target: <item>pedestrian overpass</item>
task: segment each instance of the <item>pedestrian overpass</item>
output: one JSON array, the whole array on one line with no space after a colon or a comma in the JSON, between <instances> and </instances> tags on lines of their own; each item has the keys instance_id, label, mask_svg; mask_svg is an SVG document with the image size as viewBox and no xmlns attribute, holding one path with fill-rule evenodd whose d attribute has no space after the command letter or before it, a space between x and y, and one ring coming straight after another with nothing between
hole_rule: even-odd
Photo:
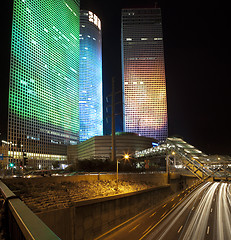
<instances>
[{"instance_id":1,"label":"pedestrian overpass","mask_svg":"<svg viewBox=\"0 0 231 240\"><path fill-rule=\"evenodd\" d=\"M231 159L224 159L211 157L207 155L193 146L184 141L183 139L175 137L170 137L172 138L167 138L165 142L159 144L158 146L140 151L135 152L135 158L149 159L154 157L158 157L164 156L166 161L166 168L168 172L169 166L176 168L183 167L183 169L187 169L193 174L200 179L207 179L211 177L219 178L223 177L231 179L231 173L227 170L229 165L231 168Z\"/></svg>"}]
</instances>

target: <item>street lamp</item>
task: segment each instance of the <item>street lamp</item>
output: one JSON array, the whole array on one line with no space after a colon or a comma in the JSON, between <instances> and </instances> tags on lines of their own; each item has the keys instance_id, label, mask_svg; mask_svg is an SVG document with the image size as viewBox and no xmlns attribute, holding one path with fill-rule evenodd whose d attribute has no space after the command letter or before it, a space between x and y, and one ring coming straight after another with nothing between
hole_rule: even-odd
<instances>
[{"instance_id":1,"label":"street lamp","mask_svg":"<svg viewBox=\"0 0 231 240\"><path fill-rule=\"evenodd\" d=\"M174 163L173 163L175 167L176 165L176 158L175 157L176 153L177 152L173 151L172 152L168 154L167 152L166 155L166 172L168 175L169 171L169 157L172 156L174 157Z\"/></svg>"},{"instance_id":2,"label":"street lamp","mask_svg":"<svg viewBox=\"0 0 231 240\"><path fill-rule=\"evenodd\" d=\"M9 165L12 169L14 167L14 163L10 163Z\"/></svg>"},{"instance_id":3,"label":"street lamp","mask_svg":"<svg viewBox=\"0 0 231 240\"><path fill-rule=\"evenodd\" d=\"M175 158L176 152L172 151L173 159L174 157L174 161L173 164L175 168L176 166L176 156Z\"/></svg>"},{"instance_id":4,"label":"street lamp","mask_svg":"<svg viewBox=\"0 0 231 240\"><path fill-rule=\"evenodd\" d=\"M119 169L118 162L119 164L119 159L117 159L117 185L116 190L118 190L118 169L119 171L118 167ZM124 159L125 160L129 160L130 156L129 154L124 154L122 159L120 160Z\"/></svg>"}]
</instances>

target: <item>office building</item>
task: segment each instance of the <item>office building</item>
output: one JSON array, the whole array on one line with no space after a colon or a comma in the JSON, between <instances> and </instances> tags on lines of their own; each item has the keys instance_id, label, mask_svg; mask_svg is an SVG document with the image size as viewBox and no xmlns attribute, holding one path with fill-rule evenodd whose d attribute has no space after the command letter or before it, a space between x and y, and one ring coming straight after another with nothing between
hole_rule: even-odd
<instances>
[{"instance_id":1,"label":"office building","mask_svg":"<svg viewBox=\"0 0 231 240\"><path fill-rule=\"evenodd\" d=\"M79 37L80 43L80 54L79 83L79 108L80 128L80 132L79 136L80 142L84 141L94 136L99 136L103 134L103 115L102 108L103 104L102 99L102 50L101 27L101 22L97 15L90 11L82 10L80 12L80 33Z\"/></svg>"},{"instance_id":2,"label":"office building","mask_svg":"<svg viewBox=\"0 0 231 240\"><path fill-rule=\"evenodd\" d=\"M147 137L152 137L158 140L165 140L168 133L167 110L166 86L163 41L161 11L159 8L151 8L149 9L123 9L122 12L121 46L122 52L122 68L123 100L124 106L123 110L124 116L124 132L134 132Z\"/></svg>"},{"instance_id":3,"label":"office building","mask_svg":"<svg viewBox=\"0 0 231 240\"><path fill-rule=\"evenodd\" d=\"M105 136L96 136L89 139L77 145L68 146L68 163L75 163L80 160L101 159L105 160L106 159L111 159L111 135ZM145 137L130 133L121 133L115 136L116 142L116 158L121 159L123 155L127 154L131 155L138 151L149 148L153 146L153 144L157 144L157 140L150 138Z\"/></svg>"},{"instance_id":4,"label":"office building","mask_svg":"<svg viewBox=\"0 0 231 240\"><path fill-rule=\"evenodd\" d=\"M67 145L78 143L79 125L79 109L78 105L79 99L78 95L79 87L79 17L80 13L79 6L79 0L35 0L31 1L23 0L14 0L13 9L10 65L9 88L8 119L8 128L7 141L3 142L8 146L8 161L13 161L17 166L24 157L36 167L42 168L48 166L48 162L57 160L61 161L66 160L67 149Z\"/></svg>"}]
</instances>

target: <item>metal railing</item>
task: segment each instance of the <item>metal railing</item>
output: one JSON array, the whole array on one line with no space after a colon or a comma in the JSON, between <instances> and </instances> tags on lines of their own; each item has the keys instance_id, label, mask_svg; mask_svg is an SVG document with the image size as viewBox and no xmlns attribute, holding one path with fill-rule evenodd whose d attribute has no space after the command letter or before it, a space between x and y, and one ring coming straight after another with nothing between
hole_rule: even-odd
<instances>
[{"instance_id":1,"label":"metal railing","mask_svg":"<svg viewBox=\"0 0 231 240\"><path fill-rule=\"evenodd\" d=\"M60 239L47 225L28 208L24 202L20 200L20 198L13 193L1 180L0 183L0 190L3 197L5 201L4 205L5 209L6 221L7 221L6 226L6 231L7 239L18 240L24 239L29 240L56 240Z\"/></svg>"}]
</instances>

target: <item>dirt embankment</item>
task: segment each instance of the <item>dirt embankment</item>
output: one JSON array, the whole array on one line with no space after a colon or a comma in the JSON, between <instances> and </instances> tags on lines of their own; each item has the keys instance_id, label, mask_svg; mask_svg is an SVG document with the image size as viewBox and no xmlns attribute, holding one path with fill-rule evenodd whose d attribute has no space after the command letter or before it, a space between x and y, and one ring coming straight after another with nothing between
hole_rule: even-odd
<instances>
[{"instance_id":1,"label":"dirt embankment","mask_svg":"<svg viewBox=\"0 0 231 240\"><path fill-rule=\"evenodd\" d=\"M27 182L23 181L11 182L6 184L15 194L20 196L20 197L33 212L40 212L53 209L64 208L72 206L76 202L83 200L109 196L143 190L156 186L149 183L144 182L124 181L119 181L118 191L117 189L116 180L104 181L100 181L90 182L82 181L75 183L70 182L54 183L36 183L36 181L31 182Z\"/></svg>"}]
</instances>

